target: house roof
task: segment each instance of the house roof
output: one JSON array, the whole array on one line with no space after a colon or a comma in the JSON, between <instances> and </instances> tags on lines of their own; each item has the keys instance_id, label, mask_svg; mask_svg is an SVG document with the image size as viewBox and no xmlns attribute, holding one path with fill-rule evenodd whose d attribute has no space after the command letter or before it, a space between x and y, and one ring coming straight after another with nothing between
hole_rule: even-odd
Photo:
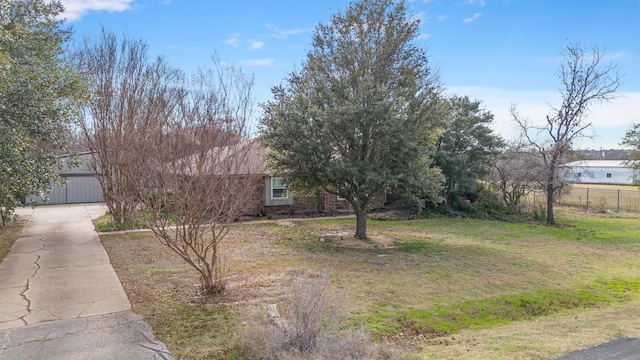
<instances>
[{"instance_id":1,"label":"house roof","mask_svg":"<svg viewBox=\"0 0 640 360\"><path fill-rule=\"evenodd\" d=\"M625 163L627 161L615 160L584 160L569 163L566 165L570 167L585 168L626 168Z\"/></svg>"},{"instance_id":2,"label":"house roof","mask_svg":"<svg viewBox=\"0 0 640 360\"><path fill-rule=\"evenodd\" d=\"M227 146L215 147L209 150L205 156L206 165L213 175L233 174L236 175L260 175L267 174L266 161L268 149L260 145L258 141L252 139L250 140L245 140L239 143ZM196 155L192 155L184 160L185 167L182 172L188 174L196 173L197 163L200 158Z\"/></svg>"}]
</instances>

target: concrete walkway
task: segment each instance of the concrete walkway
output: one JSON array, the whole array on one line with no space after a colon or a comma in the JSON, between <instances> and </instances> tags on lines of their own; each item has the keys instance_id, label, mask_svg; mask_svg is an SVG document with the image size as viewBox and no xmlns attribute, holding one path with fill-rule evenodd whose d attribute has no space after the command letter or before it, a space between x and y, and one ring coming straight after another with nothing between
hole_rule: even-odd
<instances>
[{"instance_id":1,"label":"concrete walkway","mask_svg":"<svg viewBox=\"0 0 640 360\"><path fill-rule=\"evenodd\" d=\"M28 220L22 234L0 266L0 359L164 359L171 358L164 345L155 340L150 328L139 315L130 312L130 304L90 220L105 213L104 204L82 204L76 205L41 206L34 209L18 209L19 219Z\"/></svg>"}]
</instances>

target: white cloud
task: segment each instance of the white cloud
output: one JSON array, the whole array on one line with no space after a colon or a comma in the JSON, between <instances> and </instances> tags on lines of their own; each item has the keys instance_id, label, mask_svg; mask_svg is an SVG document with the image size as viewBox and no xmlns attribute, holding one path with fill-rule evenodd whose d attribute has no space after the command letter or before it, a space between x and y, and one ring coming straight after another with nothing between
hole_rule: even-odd
<instances>
[{"instance_id":1,"label":"white cloud","mask_svg":"<svg viewBox=\"0 0 640 360\"><path fill-rule=\"evenodd\" d=\"M445 15L442 15L438 16L437 20L440 22L445 21L449 19L449 16Z\"/></svg>"},{"instance_id":2,"label":"white cloud","mask_svg":"<svg viewBox=\"0 0 640 360\"><path fill-rule=\"evenodd\" d=\"M233 34L232 34L230 38L225 41L225 43L232 46L233 47L238 47L239 41L238 39L239 35L240 34L235 33Z\"/></svg>"},{"instance_id":3,"label":"white cloud","mask_svg":"<svg viewBox=\"0 0 640 360\"><path fill-rule=\"evenodd\" d=\"M301 28L285 29L281 29L270 23L268 23L264 25L267 29L271 30L271 36L280 39L284 39L290 36L295 35L296 35L308 32L309 30Z\"/></svg>"},{"instance_id":4,"label":"white cloud","mask_svg":"<svg viewBox=\"0 0 640 360\"><path fill-rule=\"evenodd\" d=\"M69 21L73 21L79 19L88 12L93 11L121 12L132 9L132 7L134 0L62 0L61 2L65 9L65 12L61 15Z\"/></svg>"},{"instance_id":5,"label":"white cloud","mask_svg":"<svg viewBox=\"0 0 640 360\"><path fill-rule=\"evenodd\" d=\"M251 59L243 61L242 60L242 65L250 67L257 67L272 66L274 62L274 60L270 58L264 58L262 59Z\"/></svg>"},{"instance_id":6,"label":"white cloud","mask_svg":"<svg viewBox=\"0 0 640 360\"><path fill-rule=\"evenodd\" d=\"M551 110L550 105L558 107L561 101L560 93L556 91L514 91L505 89L474 86L467 87L452 87L448 89L448 93L462 96L466 95L473 99L481 100L481 106L492 113L494 117L493 129L506 139L511 140L515 139L518 133L509 110L512 103L516 105L517 111L522 117L527 118L534 124L542 125ZM640 123L640 117L637 111L637 106L640 102L640 92L623 92L610 102L592 105L586 121L593 123L593 131L596 137L591 143L587 142L584 146L615 148L624 135L624 129L631 128L634 123Z\"/></svg>"},{"instance_id":7,"label":"white cloud","mask_svg":"<svg viewBox=\"0 0 640 360\"><path fill-rule=\"evenodd\" d=\"M427 34L422 34L418 35L417 39L426 40L430 38L431 36L431 34L425 33Z\"/></svg>"},{"instance_id":8,"label":"white cloud","mask_svg":"<svg viewBox=\"0 0 640 360\"><path fill-rule=\"evenodd\" d=\"M474 21L479 18L482 14L483 13L475 13L471 16L473 17L463 19L464 22L466 23L470 23Z\"/></svg>"},{"instance_id":9,"label":"white cloud","mask_svg":"<svg viewBox=\"0 0 640 360\"><path fill-rule=\"evenodd\" d=\"M252 41L248 49L249 50L259 50L263 48L265 43L262 41Z\"/></svg>"}]
</instances>

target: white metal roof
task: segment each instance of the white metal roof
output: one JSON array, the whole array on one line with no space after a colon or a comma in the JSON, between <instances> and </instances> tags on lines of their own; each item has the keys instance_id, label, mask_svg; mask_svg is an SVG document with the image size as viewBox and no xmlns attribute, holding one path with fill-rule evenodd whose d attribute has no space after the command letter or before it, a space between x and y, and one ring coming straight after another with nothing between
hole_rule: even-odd
<instances>
[{"instance_id":1,"label":"white metal roof","mask_svg":"<svg viewBox=\"0 0 640 360\"><path fill-rule=\"evenodd\" d=\"M625 162L627 161L621 160L584 160L569 163L566 165L570 167L587 168L625 168Z\"/></svg>"}]
</instances>

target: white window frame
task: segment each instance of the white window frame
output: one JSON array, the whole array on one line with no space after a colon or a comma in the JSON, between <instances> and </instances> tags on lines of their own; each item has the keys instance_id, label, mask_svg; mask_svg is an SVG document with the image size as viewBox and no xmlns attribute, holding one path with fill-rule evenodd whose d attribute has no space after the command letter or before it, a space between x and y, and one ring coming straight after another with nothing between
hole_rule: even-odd
<instances>
[{"instance_id":1,"label":"white window frame","mask_svg":"<svg viewBox=\"0 0 640 360\"><path fill-rule=\"evenodd\" d=\"M281 200L288 199L289 195L288 191L287 186L284 182L282 177L275 177L271 178L271 190L270 192L271 200ZM284 190L282 194L284 195L282 196L274 196L274 191L277 190Z\"/></svg>"}]
</instances>

